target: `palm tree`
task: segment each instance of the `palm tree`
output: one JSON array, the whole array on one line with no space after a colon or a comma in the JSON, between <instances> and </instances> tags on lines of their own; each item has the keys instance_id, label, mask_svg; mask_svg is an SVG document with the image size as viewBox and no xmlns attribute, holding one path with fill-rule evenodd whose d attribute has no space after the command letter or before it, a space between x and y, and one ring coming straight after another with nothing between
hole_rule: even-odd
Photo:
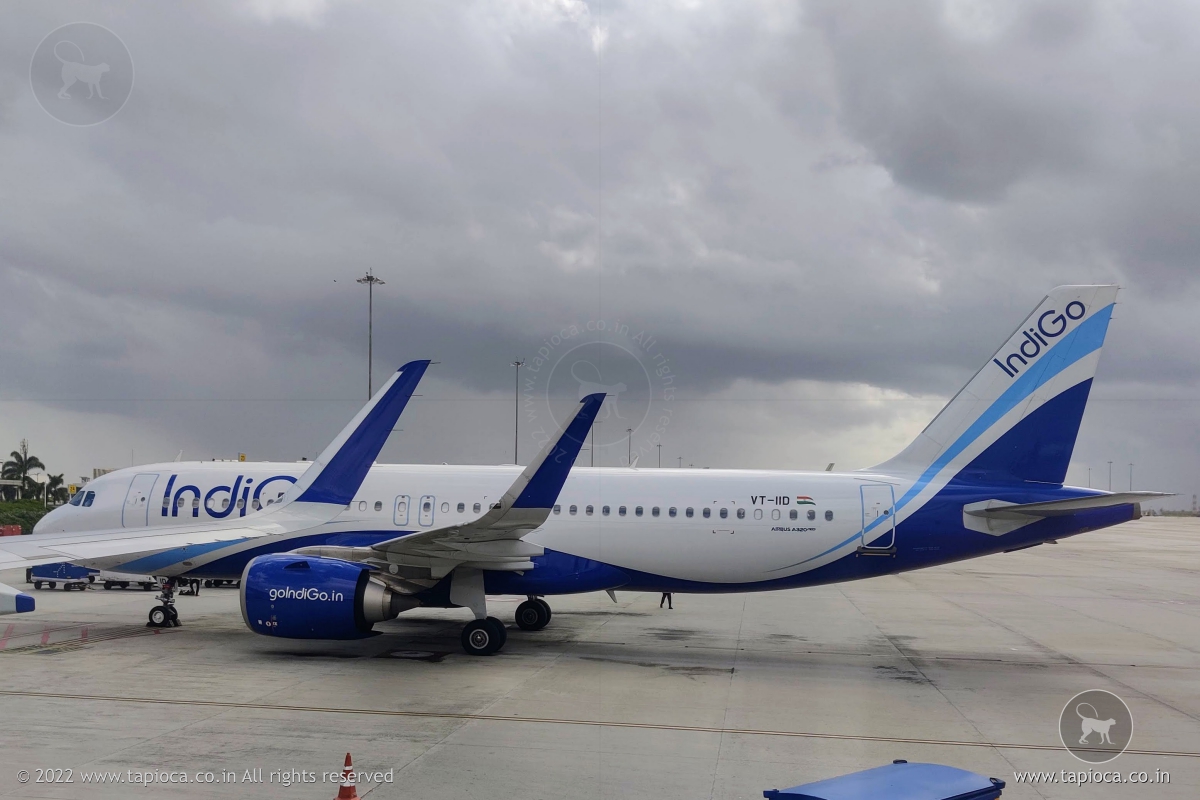
<instances>
[{"instance_id":1,"label":"palm tree","mask_svg":"<svg viewBox=\"0 0 1200 800\"><path fill-rule=\"evenodd\" d=\"M69 497L67 488L64 484L64 475L60 473L56 475L48 475L45 489L46 493L47 501L60 504L69 501Z\"/></svg>"},{"instance_id":2,"label":"palm tree","mask_svg":"<svg viewBox=\"0 0 1200 800\"><path fill-rule=\"evenodd\" d=\"M23 481L20 493L22 497L36 497L40 492L38 486L29 473L35 470L45 470L45 466L38 457L30 455L28 441L22 439L18 450L12 451L10 460L4 462L2 469L3 479ZM5 499L12 499L10 495L15 487L5 487Z\"/></svg>"}]
</instances>

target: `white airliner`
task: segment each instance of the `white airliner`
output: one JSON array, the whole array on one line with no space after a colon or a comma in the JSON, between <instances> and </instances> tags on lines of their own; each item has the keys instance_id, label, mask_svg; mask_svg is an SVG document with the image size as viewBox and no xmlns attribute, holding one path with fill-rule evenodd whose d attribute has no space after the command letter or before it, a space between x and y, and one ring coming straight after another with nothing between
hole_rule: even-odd
<instances>
[{"instance_id":1,"label":"white airliner","mask_svg":"<svg viewBox=\"0 0 1200 800\"><path fill-rule=\"evenodd\" d=\"M371 624L417 606L469 607L476 617L462 632L466 652L487 655L504 645L504 626L486 614L486 594L526 594L515 621L524 630L542 629L551 619L545 596L612 589L685 592L742 592L808 586L887 574L1035 545L1138 518L1141 500L1164 495L1150 492L1107 493L1063 484L1117 294L1115 286L1067 286L1055 288L910 446L890 461L852 473L736 470L570 468L601 399L592 395L529 467L370 465L387 435L372 439L368 472L314 504L311 490L328 466L370 404L315 463L167 463L105 474L42 520L28 544L0 543L0 567L52 560L168 577L240 578L244 621L257 633L301 638L354 638L371 634ZM413 366L407 364L371 403L378 403ZM151 611L152 621L175 614L168 600ZM282 513L291 521L283 526L270 522Z\"/></svg>"}]
</instances>

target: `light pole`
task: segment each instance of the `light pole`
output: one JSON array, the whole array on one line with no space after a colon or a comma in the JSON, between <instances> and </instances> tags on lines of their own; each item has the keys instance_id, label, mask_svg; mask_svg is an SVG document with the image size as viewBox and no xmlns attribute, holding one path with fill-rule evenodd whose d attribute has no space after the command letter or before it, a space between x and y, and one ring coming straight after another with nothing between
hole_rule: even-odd
<instances>
[{"instance_id":1,"label":"light pole","mask_svg":"<svg viewBox=\"0 0 1200 800\"><path fill-rule=\"evenodd\" d=\"M1108 491L1112 491L1112 466L1113 462L1111 460L1107 462L1108 464Z\"/></svg>"},{"instance_id":2,"label":"light pole","mask_svg":"<svg viewBox=\"0 0 1200 800\"><path fill-rule=\"evenodd\" d=\"M628 441L627 442L627 466L631 465L632 460L631 457L631 443L633 428L627 428Z\"/></svg>"},{"instance_id":3,"label":"light pole","mask_svg":"<svg viewBox=\"0 0 1200 800\"><path fill-rule=\"evenodd\" d=\"M662 469L661 468L661 452L662 444L660 443L656 445L658 452L658 468Z\"/></svg>"},{"instance_id":4,"label":"light pole","mask_svg":"<svg viewBox=\"0 0 1200 800\"><path fill-rule=\"evenodd\" d=\"M678 459L679 463L678 468L682 469L682 456L679 456Z\"/></svg>"},{"instance_id":5,"label":"light pole","mask_svg":"<svg viewBox=\"0 0 1200 800\"><path fill-rule=\"evenodd\" d=\"M384 285L385 281L374 276L369 268L364 277L357 279L357 283L368 285L368 401L373 393L373 377L372 373L373 361L373 289L375 285Z\"/></svg>"},{"instance_id":6,"label":"light pole","mask_svg":"<svg viewBox=\"0 0 1200 800\"><path fill-rule=\"evenodd\" d=\"M1088 489L1092 488L1092 480L1091 473L1092 471L1090 465L1088 468Z\"/></svg>"},{"instance_id":7,"label":"light pole","mask_svg":"<svg viewBox=\"0 0 1200 800\"><path fill-rule=\"evenodd\" d=\"M1134 465L1131 461L1129 467L1129 491L1133 492L1133 469Z\"/></svg>"},{"instance_id":8,"label":"light pole","mask_svg":"<svg viewBox=\"0 0 1200 800\"><path fill-rule=\"evenodd\" d=\"M518 437L519 415L519 369L525 364L525 360L521 359L516 359L510 365L514 367L514 464L518 464Z\"/></svg>"}]
</instances>

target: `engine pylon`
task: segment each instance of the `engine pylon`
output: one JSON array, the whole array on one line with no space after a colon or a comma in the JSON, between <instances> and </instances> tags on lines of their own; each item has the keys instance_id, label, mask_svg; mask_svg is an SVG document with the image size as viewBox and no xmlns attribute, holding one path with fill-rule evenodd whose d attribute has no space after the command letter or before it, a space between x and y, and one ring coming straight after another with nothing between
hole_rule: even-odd
<instances>
[{"instance_id":1,"label":"engine pylon","mask_svg":"<svg viewBox=\"0 0 1200 800\"><path fill-rule=\"evenodd\" d=\"M346 753L342 782L335 800L359 800L354 779L352 766L351 753Z\"/></svg>"}]
</instances>

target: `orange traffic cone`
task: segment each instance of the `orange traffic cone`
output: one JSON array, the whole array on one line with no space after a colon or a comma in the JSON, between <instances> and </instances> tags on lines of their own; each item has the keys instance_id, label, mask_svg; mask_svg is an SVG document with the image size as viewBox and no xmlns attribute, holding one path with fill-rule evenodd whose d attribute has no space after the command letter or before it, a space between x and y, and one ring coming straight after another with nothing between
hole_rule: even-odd
<instances>
[{"instance_id":1,"label":"orange traffic cone","mask_svg":"<svg viewBox=\"0 0 1200 800\"><path fill-rule=\"evenodd\" d=\"M335 800L359 800L352 772L352 767L351 754L347 753L346 755L342 782Z\"/></svg>"}]
</instances>

